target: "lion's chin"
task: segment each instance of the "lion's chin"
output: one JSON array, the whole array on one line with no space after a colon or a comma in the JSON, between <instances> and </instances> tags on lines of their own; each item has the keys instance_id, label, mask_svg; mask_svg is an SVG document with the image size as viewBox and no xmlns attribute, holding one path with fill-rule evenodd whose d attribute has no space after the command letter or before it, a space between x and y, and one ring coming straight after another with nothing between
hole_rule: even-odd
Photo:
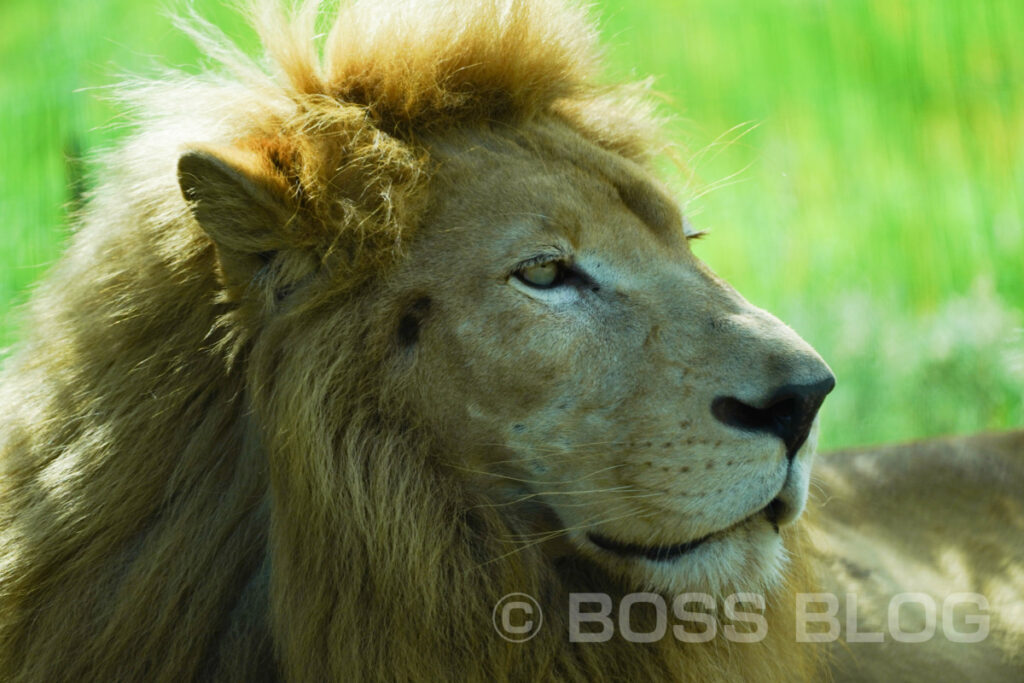
<instances>
[{"instance_id":1,"label":"lion's chin","mask_svg":"<svg viewBox=\"0 0 1024 683\"><path fill-rule=\"evenodd\" d=\"M741 592L757 592L767 595L781 584L788 557L783 542L773 523L763 514L756 514L725 530L682 544L649 548L618 543L594 534L588 534L581 551L638 590L654 591L669 595L687 592L702 592L717 596Z\"/></svg>"}]
</instances>

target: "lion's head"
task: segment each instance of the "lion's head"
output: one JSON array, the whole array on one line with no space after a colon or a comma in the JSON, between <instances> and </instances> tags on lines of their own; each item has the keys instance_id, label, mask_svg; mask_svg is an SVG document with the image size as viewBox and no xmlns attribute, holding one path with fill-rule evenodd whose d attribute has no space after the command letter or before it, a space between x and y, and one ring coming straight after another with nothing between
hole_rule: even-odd
<instances>
[{"instance_id":1,"label":"lion's head","mask_svg":"<svg viewBox=\"0 0 1024 683\"><path fill-rule=\"evenodd\" d=\"M376 342L403 389L405 410L415 415L441 452L452 477L540 534L563 532L574 551L623 575L636 586L668 591L766 588L777 585L786 555L778 531L800 517L807 495L815 413L835 381L821 358L786 325L746 301L692 254L683 216L668 193L640 165L589 140L558 116L540 116L511 130L486 124L431 135L421 143L432 161L427 207L388 276L366 286L375 307ZM186 195L197 199L199 220L214 237L229 243L237 216L221 217L216 206L254 206L285 221L289 196L275 196L256 161L236 170L208 152L184 156L181 169ZM244 217L238 229L251 236L254 224Z\"/></svg>"},{"instance_id":2,"label":"lion's head","mask_svg":"<svg viewBox=\"0 0 1024 683\"><path fill-rule=\"evenodd\" d=\"M55 398L18 418L14 433L55 435L11 439L10 520L35 515L34 532L13 536L5 550L12 577L0 640L15 661L36 667L49 643L93 663L94 669L62 669L125 674L114 654L144 659L145 647L89 620L130 618L113 606L158 581L165 609L191 624L146 642L162 654L169 639L195 638L207 654L129 669L201 672L238 666L239 648L272 645L283 671L297 678L387 670L399 677L445 671L583 675L588 671L671 672L665 650L574 650L554 631L529 660L479 625L498 596L519 589L556 605L572 590L770 590L792 583L784 538L805 507L816 411L834 383L826 364L793 331L742 298L692 254L688 224L648 163L659 135L641 90L595 84L593 31L577 10L554 3L425 3L411 23L402 10L365 2L345 10L328 37L323 62L315 45L316 2L289 19L260 3L257 24L280 73L270 76L201 29L196 36L234 71L234 79L190 76L144 84L135 90L150 118L119 154L120 176L101 190L70 257L39 295L44 340L14 369L24 387L45 377ZM32 548L51 545L68 510L50 507L58 488L87 525L62 542L105 559L101 570L74 561L34 571ZM82 608L73 648L46 591L70 591ZM188 602L203 561L226 586L217 597ZM245 638L251 612L271 636ZM63 429L100 420L107 431ZM244 532L235 557L221 547ZM53 374L75 357L72 375ZM407 655L392 658L380 638ZM124 595L109 588L136 581Z\"/></svg>"},{"instance_id":3,"label":"lion's head","mask_svg":"<svg viewBox=\"0 0 1024 683\"><path fill-rule=\"evenodd\" d=\"M393 323L412 373L416 410L437 429L455 468L474 490L525 517L541 515L549 532L564 531L573 551L626 576L633 585L668 591L776 586L785 554L777 530L799 518L805 503L814 438L809 438L817 408L835 381L820 357L789 328L742 298L691 253L683 219L674 201L642 167L589 141L554 118L520 126L511 136L500 130L478 130L440 139L431 149L439 162L436 201L386 290L387 297L412 303Z\"/></svg>"}]
</instances>

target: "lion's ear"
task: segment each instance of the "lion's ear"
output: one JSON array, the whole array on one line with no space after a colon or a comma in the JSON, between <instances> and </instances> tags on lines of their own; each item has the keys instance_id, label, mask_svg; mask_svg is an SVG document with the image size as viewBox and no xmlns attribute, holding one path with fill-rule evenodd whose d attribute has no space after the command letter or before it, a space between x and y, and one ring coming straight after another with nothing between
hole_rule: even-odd
<instances>
[{"instance_id":1,"label":"lion's ear","mask_svg":"<svg viewBox=\"0 0 1024 683\"><path fill-rule=\"evenodd\" d=\"M196 220L217 246L222 258L236 261L239 266L249 259L288 247L287 225L295 213L289 207L289 191L287 183L269 162L256 153L230 147L189 149L178 160L178 182Z\"/></svg>"}]
</instances>

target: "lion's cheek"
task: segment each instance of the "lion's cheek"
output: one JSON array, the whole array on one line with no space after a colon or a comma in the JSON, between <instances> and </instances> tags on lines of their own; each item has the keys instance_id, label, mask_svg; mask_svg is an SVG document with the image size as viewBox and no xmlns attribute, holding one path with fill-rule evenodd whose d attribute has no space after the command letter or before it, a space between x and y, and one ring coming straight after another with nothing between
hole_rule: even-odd
<instances>
[{"instance_id":1,"label":"lion's cheek","mask_svg":"<svg viewBox=\"0 0 1024 683\"><path fill-rule=\"evenodd\" d=\"M562 330L550 324L542 325L515 311L502 311L473 320L464 320L450 326L441 326L443 330L430 344L428 365L442 366L445 380L459 396L471 399L487 413L512 419L524 417L550 403L555 395L567 387L567 377L579 378L575 373L576 360L581 354L581 339L570 330Z\"/></svg>"},{"instance_id":2,"label":"lion's cheek","mask_svg":"<svg viewBox=\"0 0 1024 683\"><path fill-rule=\"evenodd\" d=\"M429 387L413 397L432 426L453 449L466 450L477 444L503 445L512 435L536 434L535 419L551 403L556 393L552 388L558 383L561 373L558 365L539 358L520 360L521 356L511 357L492 343L471 348L473 343L464 337L460 340L450 338L440 339L435 349L422 349L421 368L417 368L418 387Z\"/></svg>"}]
</instances>

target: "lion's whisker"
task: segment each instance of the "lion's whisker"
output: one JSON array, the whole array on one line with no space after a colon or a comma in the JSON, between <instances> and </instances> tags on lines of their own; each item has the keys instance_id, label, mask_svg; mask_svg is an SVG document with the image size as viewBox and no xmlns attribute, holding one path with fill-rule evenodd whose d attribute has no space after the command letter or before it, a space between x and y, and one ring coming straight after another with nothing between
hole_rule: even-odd
<instances>
[{"instance_id":1,"label":"lion's whisker","mask_svg":"<svg viewBox=\"0 0 1024 683\"><path fill-rule=\"evenodd\" d=\"M622 441L614 440L609 440L605 441L585 442L573 444L571 448L561 448L540 446L524 444L517 444L513 446L506 444L486 442L476 444L481 447L506 448L517 451L532 451L544 453L567 454L577 454L583 449L620 444Z\"/></svg>"},{"instance_id":2,"label":"lion's whisker","mask_svg":"<svg viewBox=\"0 0 1024 683\"><path fill-rule=\"evenodd\" d=\"M514 541L518 539L533 539L518 550L520 550L540 542L568 534L572 532L592 528L596 526L637 516L639 511L633 510L625 514L600 518L596 519L592 517L578 524L560 529L551 531L507 535L501 538L505 540ZM507 556L506 554L494 560Z\"/></svg>"},{"instance_id":3,"label":"lion's whisker","mask_svg":"<svg viewBox=\"0 0 1024 683\"><path fill-rule=\"evenodd\" d=\"M474 474L527 484L546 485L566 485L580 482L591 478L609 470L617 469L627 466L624 464L620 464L608 466L573 479L555 480L532 479L495 472L451 464L447 466L457 470Z\"/></svg>"},{"instance_id":4,"label":"lion's whisker","mask_svg":"<svg viewBox=\"0 0 1024 683\"><path fill-rule=\"evenodd\" d=\"M652 492L642 489L631 489L627 487L611 487L598 489L579 491L539 491L526 494L513 500L494 503L484 503L471 506L469 510L485 508L492 509L513 506L537 498L557 496L564 496L569 497L586 494L609 493L625 494L619 499L626 500L631 500L639 498L662 496L659 492ZM580 506L592 504L592 502L575 503L571 502L559 502L559 506Z\"/></svg>"}]
</instances>

